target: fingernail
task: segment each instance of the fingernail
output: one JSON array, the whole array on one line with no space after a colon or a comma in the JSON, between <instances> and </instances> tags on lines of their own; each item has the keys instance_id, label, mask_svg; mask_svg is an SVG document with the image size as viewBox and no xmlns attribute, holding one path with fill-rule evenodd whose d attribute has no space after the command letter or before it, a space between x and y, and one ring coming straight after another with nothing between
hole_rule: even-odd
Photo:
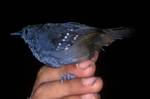
<instances>
[{"instance_id":1,"label":"fingernail","mask_svg":"<svg viewBox=\"0 0 150 99\"><path fill-rule=\"evenodd\" d=\"M82 95L81 99L95 99L96 96L97 98L97 94L84 94L86 95Z\"/></svg>"},{"instance_id":2,"label":"fingernail","mask_svg":"<svg viewBox=\"0 0 150 99\"><path fill-rule=\"evenodd\" d=\"M83 63L77 64L76 63L76 67L82 70L84 70L91 66L92 62L88 61Z\"/></svg>"},{"instance_id":3,"label":"fingernail","mask_svg":"<svg viewBox=\"0 0 150 99\"><path fill-rule=\"evenodd\" d=\"M97 79L94 77L90 77L92 78L83 78L82 81L83 85L88 86L86 85L91 85L91 86L95 83Z\"/></svg>"}]
</instances>

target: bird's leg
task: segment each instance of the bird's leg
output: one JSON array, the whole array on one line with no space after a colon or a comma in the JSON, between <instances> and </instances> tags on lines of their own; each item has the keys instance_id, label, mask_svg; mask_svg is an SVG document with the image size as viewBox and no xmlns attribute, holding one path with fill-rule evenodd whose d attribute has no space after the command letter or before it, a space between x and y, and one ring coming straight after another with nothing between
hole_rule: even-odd
<instances>
[{"instance_id":1,"label":"bird's leg","mask_svg":"<svg viewBox=\"0 0 150 99\"><path fill-rule=\"evenodd\" d=\"M71 80L75 78L75 75L71 73L64 73L66 74L62 74L60 77L60 80L62 84L65 80Z\"/></svg>"}]
</instances>

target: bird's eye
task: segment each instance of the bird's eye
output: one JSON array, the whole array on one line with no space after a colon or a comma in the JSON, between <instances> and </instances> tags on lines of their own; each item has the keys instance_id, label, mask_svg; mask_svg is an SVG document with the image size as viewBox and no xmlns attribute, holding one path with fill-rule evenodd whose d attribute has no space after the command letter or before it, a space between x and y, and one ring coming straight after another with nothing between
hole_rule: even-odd
<instances>
[{"instance_id":1,"label":"bird's eye","mask_svg":"<svg viewBox=\"0 0 150 99\"><path fill-rule=\"evenodd\" d=\"M26 35L28 32L28 30L26 28L24 32Z\"/></svg>"}]
</instances>

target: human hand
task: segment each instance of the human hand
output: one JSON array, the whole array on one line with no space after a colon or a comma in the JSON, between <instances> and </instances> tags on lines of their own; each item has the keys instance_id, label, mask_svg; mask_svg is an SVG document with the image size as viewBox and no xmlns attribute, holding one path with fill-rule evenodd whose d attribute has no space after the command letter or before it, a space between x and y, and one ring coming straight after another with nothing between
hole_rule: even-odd
<instances>
[{"instance_id":1,"label":"human hand","mask_svg":"<svg viewBox=\"0 0 150 99\"><path fill-rule=\"evenodd\" d=\"M102 89L103 83L101 79L102 78L94 77L94 75L96 68L95 62L97 61L98 56L98 52L96 52L93 58L90 59L82 62L77 65L69 65L63 66L60 68L51 68L47 66L43 66L39 71L34 85L31 97L31 99L100 99L99 95L97 93ZM60 75L68 72L73 74L76 75L76 78L72 80L67 80L62 83L60 81Z\"/></svg>"}]
</instances>

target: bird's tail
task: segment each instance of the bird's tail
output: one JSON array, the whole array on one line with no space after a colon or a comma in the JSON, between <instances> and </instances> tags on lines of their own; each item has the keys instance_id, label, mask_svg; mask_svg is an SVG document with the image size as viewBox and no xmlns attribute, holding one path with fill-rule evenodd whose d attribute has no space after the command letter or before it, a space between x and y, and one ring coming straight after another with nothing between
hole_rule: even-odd
<instances>
[{"instance_id":1,"label":"bird's tail","mask_svg":"<svg viewBox=\"0 0 150 99\"><path fill-rule=\"evenodd\" d=\"M134 29L133 28L123 27L118 27L120 28L115 28L105 29L101 30L105 33L106 33L106 35L112 36L110 37L114 40L118 39L122 39L131 37L131 35L134 31Z\"/></svg>"}]
</instances>

